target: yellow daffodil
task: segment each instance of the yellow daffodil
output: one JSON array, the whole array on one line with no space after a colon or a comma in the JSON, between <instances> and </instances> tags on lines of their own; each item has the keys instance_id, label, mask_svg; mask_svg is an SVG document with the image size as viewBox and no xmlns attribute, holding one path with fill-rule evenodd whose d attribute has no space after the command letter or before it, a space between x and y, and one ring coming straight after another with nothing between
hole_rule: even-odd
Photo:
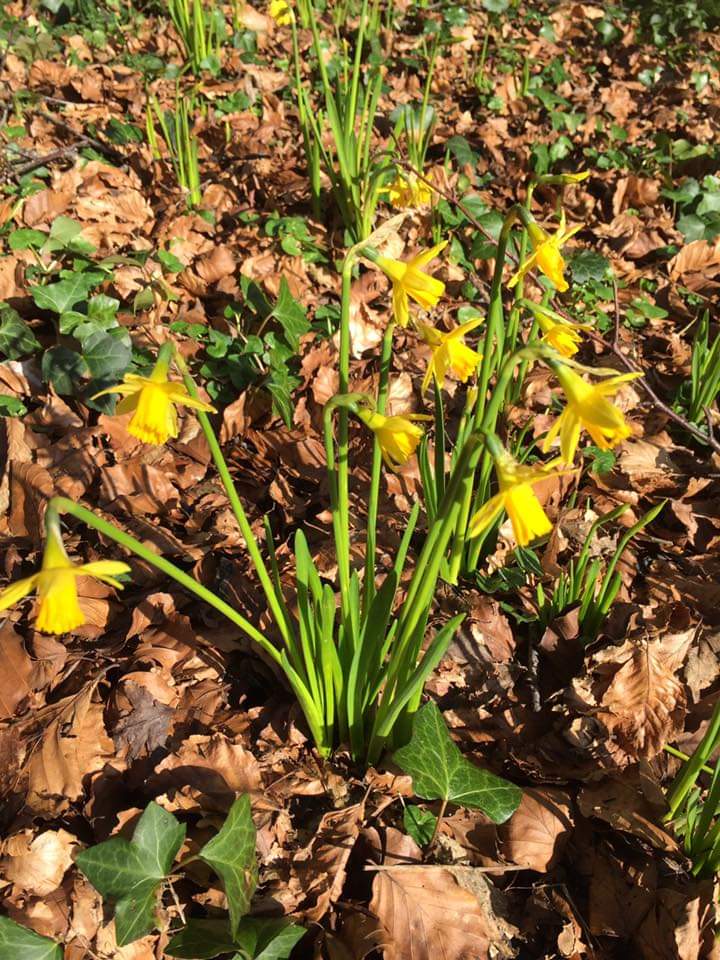
<instances>
[{"instance_id":1,"label":"yellow daffodil","mask_svg":"<svg viewBox=\"0 0 720 960\"><path fill-rule=\"evenodd\" d=\"M547 234L535 221L531 221L526 225L533 251L521 264L509 283L509 287L515 286L528 271L537 267L549 278L559 292L564 292L569 288L564 276L565 262L559 249L576 233L583 228L581 224L569 230L565 229L565 214L562 210L558 231L553 235Z\"/></svg>"},{"instance_id":2,"label":"yellow daffodil","mask_svg":"<svg viewBox=\"0 0 720 960\"><path fill-rule=\"evenodd\" d=\"M123 586L114 577L130 572L130 567L124 562L103 560L81 565L73 564L67 556L59 534L50 528L40 571L11 585L0 593L0 611L5 610L36 590L39 598L39 608L36 621L36 628L45 633L61 634L70 632L85 622L78 600L76 584L76 577L86 575L93 576L121 590Z\"/></svg>"},{"instance_id":3,"label":"yellow daffodil","mask_svg":"<svg viewBox=\"0 0 720 960\"><path fill-rule=\"evenodd\" d=\"M439 387L443 387L446 374L449 370L462 382L466 382L472 375L483 357L464 343L464 336L483 322L481 318L476 318L457 327L449 333L419 322L417 329L421 337L431 347L432 353L422 386L423 392L427 389L433 376L437 382Z\"/></svg>"},{"instance_id":4,"label":"yellow daffodil","mask_svg":"<svg viewBox=\"0 0 720 960\"><path fill-rule=\"evenodd\" d=\"M393 310L396 321L402 326L407 326L409 319L409 299L413 300L427 311L437 304L445 289L444 283L425 273L422 268L435 258L447 245L446 240L406 261L401 261L378 255L374 261L392 282L393 288Z\"/></svg>"},{"instance_id":5,"label":"yellow daffodil","mask_svg":"<svg viewBox=\"0 0 720 960\"><path fill-rule=\"evenodd\" d=\"M432 199L432 190L426 183L415 176L398 173L394 180L385 188L390 204L398 209L415 208L429 204Z\"/></svg>"},{"instance_id":6,"label":"yellow daffodil","mask_svg":"<svg viewBox=\"0 0 720 960\"><path fill-rule=\"evenodd\" d=\"M191 397L183 383L168 380L169 357L159 356L151 375L147 377L126 373L122 383L99 392L93 399L107 394L118 393L124 398L118 403L116 410L118 414L133 413L127 431L145 443L162 445L170 438L177 437L179 430L176 403L206 412L215 412L215 408L208 403Z\"/></svg>"},{"instance_id":7,"label":"yellow daffodil","mask_svg":"<svg viewBox=\"0 0 720 960\"><path fill-rule=\"evenodd\" d=\"M291 24L294 20L294 14L289 4L284 0L271 0L269 7L269 11L270 15L279 26L286 26Z\"/></svg>"},{"instance_id":8,"label":"yellow daffodil","mask_svg":"<svg viewBox=\"0 0 720 960\"><path fill-rule=\"evenodd\" d=\"M602 450L610 449L631 435L631 431L622 412L607 399L615 394L622 385L639 377L640 373L628 373L611 377L593 385L565 365L552 365L567 399L567 406L548 432L543 449L548 450L555 438L560 434L560 446L563 462L567 464L572 463L578 446L581 430L585 429L597 447Z\"/></svg>"},{"instance_id":9,"label":"yellow daffodil","mask_svg":"<svg viewBox=\"0 0 720 960\"><path fill-rule=\"evenodd\" d=\"M495 469L500 491L484 504L471 519L468 533L471 538L477 536L490 526L503 510L509 515L517 545L523 547L551 531L552 525L533 490L533 486L550 477L560 476L571 472L566 469L557 469L559 458L543 465L527 466L519 464L506 450L494 455Z\"/></svg>"},{"instance_id":10,"label":"yellow daffodil","mask_svg":"<svg viewBox=\"0 0 720 960\"><path fill-rule=\"evenodd\" d=\"M379 442L383 458L386 464L391 470L395 470L407 462L414 453L423 436L423 430L412 421L430 419L427 415L386 416L364 407L358 407L357 412L358 417L373 431Z\"/></svg>"},{"instance_id":11,"label":"yellow daffodil","mask_svg":"<svg viewBox=\"0 0 720 960\"><path fill-rule=\"evenodd\" d=\"M572 323L561 318L544 314L538 311L535 315L539 326L543 333L542 340L554 348L561 356L570 357L577 353L582 340L581 332L590 329L589 325Z\"/></svg>"}]
</instances>

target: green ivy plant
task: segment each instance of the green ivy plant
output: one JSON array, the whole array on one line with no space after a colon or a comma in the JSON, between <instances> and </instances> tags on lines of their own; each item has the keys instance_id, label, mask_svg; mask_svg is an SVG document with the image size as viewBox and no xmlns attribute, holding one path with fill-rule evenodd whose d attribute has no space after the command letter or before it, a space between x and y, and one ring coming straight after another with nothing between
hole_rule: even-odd
<instances>
[{"instance_id":1,"label":"green ivy plant","mask_svg":"<svg viewBox=\"0 0 720 960\"><path fill-rule=\"evenodd\" d=\"M235 951L234 960L284 960L306 931L282 918L256 918L247 916L258 881L258 870L255 853L256 837L249 797L245 794L234 802L219 832L194 855L172 867L185 839L186 827L154 801L149 804L139 819L131 841L117 835L84 851L77 858L77 865L103 898L114 903L115 929L118 946L124 946L152 932L157 926L158 906L165 891L181 870L192 861L201 860L215 872L222 882L228 905L228 917L217 919L192 919L172 936L166 950L167 956L200 960ZM57 960L53 954L48 954L48 960ZM6 959L0 950L0 960Z\"/></svg>"}]
</instances>

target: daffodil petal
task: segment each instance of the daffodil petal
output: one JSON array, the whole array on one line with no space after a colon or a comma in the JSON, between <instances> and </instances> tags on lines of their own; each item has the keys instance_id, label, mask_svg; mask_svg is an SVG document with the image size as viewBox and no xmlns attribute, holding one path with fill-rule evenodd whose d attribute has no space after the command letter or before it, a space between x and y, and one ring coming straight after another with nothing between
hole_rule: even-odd
<instances>
[{"instance_id":1,"label":"daffodil petal","mask_svg":"<svg viewBox=\"0 0 720 960\"><path fill-rule=\"evenodd\" d=\"M489 499L473 516L470 521L468 528L468 535L471 539L477 536L490 526L503 510L505 499L504 493L498 493Z\"/></svg>"},{"instance_id":2,"label":"daffodil petal","mask_svg":"<svg viewBox=\"0 0 720 960\"><path fill-rule=\"evenodd\" d=\"M0 611L3 611L13 606L22 599L32 592L35 588L38 580L39 574L33 574L32 576L18 580L7 587L0 593Z\"/></svg>"}]
</instances>

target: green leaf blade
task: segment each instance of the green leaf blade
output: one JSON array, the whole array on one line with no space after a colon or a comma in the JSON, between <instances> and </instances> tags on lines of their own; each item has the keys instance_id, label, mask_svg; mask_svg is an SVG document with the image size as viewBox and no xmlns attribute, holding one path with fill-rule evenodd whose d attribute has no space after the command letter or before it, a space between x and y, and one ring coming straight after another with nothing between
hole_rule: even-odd
<instances>
[{"instance_id":1,"label":"green leaf blade","mask_svg":"<svg viewBox=\"0 0 720 960\"><path fill-rule=\"evenodd\" d=\"M522 791L512 783L477 767L463 756L451 737L438 706L430 700L417 713L414 720L412 737L409 743L394 753L394 760L413 780L413 787L417 796L427 800L437 799L479 809L495 823L503 823L516 811L522 797Z\"/></svg>"},{"instance_id":2,"label":"green leaf blade","mask_svg":"<svg viewBox=\"0 0 720 960\"><path fill-rule=\"evenodd\" d=\"M64 953L61 945L17 923L6 917L0 917L0 960L63 960Z\"/></svg>"},{"instance_id":3,"label":"green leaf blade","mask_svg":"<svg viewBox=\"0 0 720 960\"><path fill-rule=\"evenodd\" d=\"M214 869L223 881L228 902L232 934L236 934L242 918L249 910L251 899L258 882L258 869L255 856L256 830L252 819L249 795L243 795L234 802L219 833L200 850L200 857Z\"/></svg>"}]
</instances>

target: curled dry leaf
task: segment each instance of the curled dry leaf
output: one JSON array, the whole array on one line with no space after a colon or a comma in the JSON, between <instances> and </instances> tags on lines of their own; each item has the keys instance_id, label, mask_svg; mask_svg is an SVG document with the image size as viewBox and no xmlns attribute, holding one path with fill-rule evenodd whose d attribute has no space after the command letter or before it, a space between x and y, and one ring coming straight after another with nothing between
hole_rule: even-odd
<instances>
[{"instance_id":1,"label":"curled dry leaf","mask_svg":"<svg viewBox=\"0 0 720 960\"><path fill-rule=\"evenodd\" d=\"M623 764L641 757L654 757L680 731L686 700L683 684L675 675L683 663L695 631L691 630L647 640L629 639L620 647L604 649L591 658L585 675L573 684L575 692L594 720L602 725L609 736L608 750Z\"/></svg>"},{"instance_id":2,"label":"curled dry leaf","mask_svg":"<svg viewBox=\"0 0 720 960\"><path fill-rule=\"evenodd\" d=\"M57 831L49 830L33 836L33 830L26 830L9 838L3 846L3 857L0 866L0 873L18 889L34 896L44 897L59 887L66 872L73 861L72 853L76 843L75 838L63 829Z\"/></svg>"},{"instance_id":3,"label":"curled dry leaf","mask_svg":"<svg viewBox=\"0 0 720 960\"><path fill-rule=\"evenodd\" d=\"M294 857L293 866L300 878L306 897L301 909L308 919L317 922L340 896L345 882L347 864L358 836L364 815L364 801L351 807L325 814L320 823L315 837L309 845Z\"/></svg>"}]
</instances>

